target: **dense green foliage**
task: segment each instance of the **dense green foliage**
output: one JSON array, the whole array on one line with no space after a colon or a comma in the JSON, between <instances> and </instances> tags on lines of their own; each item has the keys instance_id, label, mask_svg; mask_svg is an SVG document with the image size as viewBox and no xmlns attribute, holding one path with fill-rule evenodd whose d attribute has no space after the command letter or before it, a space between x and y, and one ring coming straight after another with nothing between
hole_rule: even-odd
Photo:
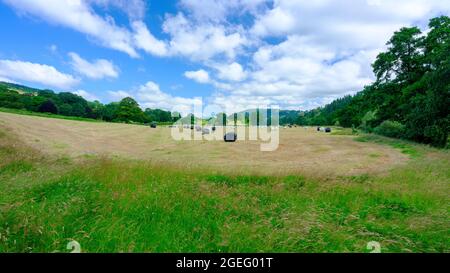
<instances>
[{"instance_id":1,"label":"dense green foliage","mask_svg":"<svg viewBox=\"0 0 450 273\"><path fill-rule=\"evenodd\" d=\"M378 55L373 67L377 80L356 95L337 100L327 106L300 114L295 122L301 125L331 125L338 124L345 127L359 127L370 132L388 120L404 125L403 134L395 136L441 147L447 144L450 121L449 111L450 101L450 18L446 16L441 16L430 21L429 25L430 31L424 35L417 27L403 28L394 34L387 44L388 50ZM382 131L381 128L375 131Z\"/></svg>"},{"instance_id":2,"label":"dense green foliage","mask_svg":"<svg viewBox=\"0 0 450 273\"><path fill-rule=\"evenodd\" d=\"M338 99L327 105L323 107L304 112L299 113L294 122L299 125L339 125L338 117L338 111L347 107L348 107L352 100L355 98L350 96L345 96L345 97ZM352 115L347 117L350 119L353 119Z\"/></svg>"},{"instance_id":3,"label":"dense green foliage","mask_svg":"<svg viewBox=\"0 0 450 273\"><path fill-rule=\"evenodd\" d=\"M380 135L387 136L387 137L400 138L404 135L405 131L405 126L399 122L387 120L382 122L379 126L374 129L374 132Z\"/></svg>"},{"instance_id":4,"label":"dense green foliage","mask_svg":"<svg viewBox=\"0 0 450 273\"><path fill-rule=\"evenodd\" d=\"M130 122L139 123L162 122L170 122L180 117L176 114L173 116L171 112L158 109L147 109L143 112L135 100L131 98L125 98L119 102L114 102L104 105L98 101L90 102L79 96L68 92L55 93L50 90L41 90L14 84L0 82L0 107L25 110L33 112L48 113L57 114L62 116L86 118L96 119L113 122Z\"/></svg>"}]
</instances>

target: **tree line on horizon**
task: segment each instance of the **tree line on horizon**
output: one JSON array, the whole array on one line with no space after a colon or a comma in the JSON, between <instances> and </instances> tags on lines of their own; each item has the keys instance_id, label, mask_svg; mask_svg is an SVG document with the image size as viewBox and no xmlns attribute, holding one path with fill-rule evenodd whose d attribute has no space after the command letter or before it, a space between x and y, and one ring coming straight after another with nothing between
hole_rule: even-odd
<instances>
[{"instance_id":1,"label":"tree line on horizon","mask_svg":"<svg viewBox=\"0 0 450 273\"><path fill-rule=\"evenodd\" d=\"M51 90L41 90L3 82L0 86L0 107L16 109L21 109L33 112L51 113L66 116L88 118L113 122L137 123L164 122L172 122L180 118L168 111L157 109L148 109L142 110L139 105L133 98L127 97L118 102L112 102L107 104L103 104L98 101L91 102L86 100L82 97L69 92L64 92L56 93Z\"/></svg>"}]
</instances>

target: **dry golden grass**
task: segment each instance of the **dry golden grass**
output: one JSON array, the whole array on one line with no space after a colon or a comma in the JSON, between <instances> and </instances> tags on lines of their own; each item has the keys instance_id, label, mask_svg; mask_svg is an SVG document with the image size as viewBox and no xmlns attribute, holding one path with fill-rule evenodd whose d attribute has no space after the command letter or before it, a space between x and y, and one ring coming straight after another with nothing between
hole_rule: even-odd
<instances>
[{"instance_id":1,"label":"dry golden grass","mask_svg":"<svg viewBox=\"0 0 450 273\"><path fill-rule=\"evenodd\" d=\"M350 175L382 173L406 161L407 156L390 147L373 143L364 143L354 141L351 136L343 136L333 135L317 132L312 128L308 130L302 128L280 129L280 141L279 148L273 152L260 152L260 142L254 141L239 141L235 143L225 143L221 141L176 141L172 139L170 129L166 127L161 127L154 129L145 126L107 123L94 123L20 115L5 113L0 113L0 122L19 136L24 143L46 154L59 156L64 155L74 158L96 155L117 156L132 159L142 159L152 161L168 163L185 168L204 168L223 172L283 175L290 174L298 174L318 176L337 175Z\"/></svg>"}]
</instances>

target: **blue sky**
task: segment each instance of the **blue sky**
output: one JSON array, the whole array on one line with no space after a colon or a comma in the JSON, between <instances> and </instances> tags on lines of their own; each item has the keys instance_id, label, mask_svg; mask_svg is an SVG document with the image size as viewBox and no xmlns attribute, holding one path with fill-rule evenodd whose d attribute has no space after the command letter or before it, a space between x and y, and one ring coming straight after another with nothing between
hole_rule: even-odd
<instances>
[{"instance_id":1,"label":"blue sky","mask_svg":"<svg viewBox=\"0 0 450 273\"><path fill-rule=\"evenodd\" d=\"M403 26L418 25L425 31L428 20L436 15L449 14L450 0L356 0L338 1L324 0L312 1L278 0L274 1L256 0L189 0L167 1L119 0L0 0L1 35L0 52L0 80L60 91L72 91L90 100L97 99L103 102L117 101L125 96L132 96L144 107L161 108L186 112L195 104L214 105L230 112L265 105L276 105L288 109L310 109L347 94L353 94L374 80L370 66L378 53L385 49L385 44L394 31Z\"/></svg>"}]
</instances>

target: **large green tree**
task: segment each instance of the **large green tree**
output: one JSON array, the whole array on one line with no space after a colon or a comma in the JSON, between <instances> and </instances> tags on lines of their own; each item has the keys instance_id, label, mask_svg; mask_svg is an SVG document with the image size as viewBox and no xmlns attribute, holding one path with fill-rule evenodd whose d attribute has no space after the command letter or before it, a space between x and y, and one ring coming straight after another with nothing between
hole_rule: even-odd
<instances>
[{"instance_id":1,"label":"large green tree","mask_svg":"<svg viewBox=\"0 0 450 273\"><path fill-rule=\"evenodd\" d=\"M119 103L115 119L116 121L131 122L137 122L141 123L145 121L145 117L143 112L139 105L134 99L130 97L127 97L123 99Z\"/></svg>"}]
</instances>

